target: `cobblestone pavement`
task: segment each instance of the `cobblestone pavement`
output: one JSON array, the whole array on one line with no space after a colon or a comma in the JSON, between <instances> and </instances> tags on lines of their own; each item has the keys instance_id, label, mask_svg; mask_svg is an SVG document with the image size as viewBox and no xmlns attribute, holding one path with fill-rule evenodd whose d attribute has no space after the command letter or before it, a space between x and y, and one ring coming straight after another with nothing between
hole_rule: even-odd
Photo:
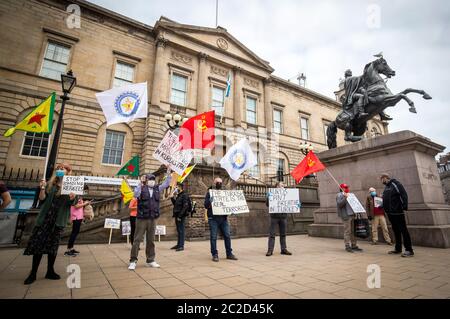
<instances>
[{"instance_id":1,"label":"cobblestone pavement","mask_svg":"<svg viewBox=\"0 0 450 319\"><path fill-rule=\"evenodd\" d=\"M157 242L157 262L161 264L161 269L146 268L143 248L140 253L140 259L136 271L127 270L130 249L130 245L122 244L81 245L76 248L82 253L76 257L63 257L65 247L61 246L55 269L62 276L62 280L52 281L44 279L46 268L46 257L43 258L36 282L29 286L22 285L31 267L31 257L22 255L23 249L0 249L0 298L182 298L346 298L450 298L450 250L420 247L416 247L416 256L412 258L403 258L397 255L388 255L389 246L381 244L373 246L366 242L359 243L364 252L351 254L344 251L342 240L310 237L303 235L287 237L288 248L293 252L292 256L279 255L279 247L271 257L265 257L267 238L248 238L232 240L234 252L240 260L236 261L225 260L223 241L218 241L219 252L221 259L218 263L212 262L209 253L209 241L186 242L185 252L176 252L170 249L174 242ZM81 269L81 288L68 289L66 280L69 275L65 268L70 264L78 264ZM381 266L381 288L369 289L367 285L367 267L370 263Z\"/></svg>"}]
</instances>

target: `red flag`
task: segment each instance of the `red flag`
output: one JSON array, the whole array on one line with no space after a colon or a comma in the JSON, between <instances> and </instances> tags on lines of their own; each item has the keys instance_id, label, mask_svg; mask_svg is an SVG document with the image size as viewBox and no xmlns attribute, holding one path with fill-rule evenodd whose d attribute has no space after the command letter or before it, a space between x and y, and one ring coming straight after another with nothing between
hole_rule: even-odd
<instances>
[{"instance_id":1,"label":"red flag","mask_svg":"<svg viewBox=\"0 0 450 319\"><path fill-rule=\"evenodd\" d=\"M291 175L296 181L296 183L298 183L306 176L311 174L315 172L321 171L325 169L325 167L320 161L315 154L311 151L306 155L306 156L297 166L291 173Z\"/></svg>"},{"instance_id":2,"label":"red flag","mask_svg":"<svg viewBox=\"0 0 450 319\"><path fill-rule=\"evenodd\" d=\"M181 150L182 149L214 149L215 136L214 132L215 124L215 110L206 112L193 117L189 119L182 125L180 129L179 140L182 146Z\"/></svg>"}]
</instances>

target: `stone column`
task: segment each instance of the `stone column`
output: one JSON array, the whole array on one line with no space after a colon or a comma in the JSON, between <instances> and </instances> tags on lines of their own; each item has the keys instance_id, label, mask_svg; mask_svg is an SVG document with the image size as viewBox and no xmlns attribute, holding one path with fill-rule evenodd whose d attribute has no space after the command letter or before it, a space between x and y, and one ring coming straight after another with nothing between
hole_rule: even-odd
<instances>
[{"instance_id":1,"label":"stone column","mask_svg":"<svg viewBox=\"0 0 450 319\"><path fill-rule=\"evenodd\" d=\"M151 105L156 105L161 106L161 98L164 97L165 87L166 84L164 80L165 69L164 64L164 53L166 45L168 40L161 36L157 39L156 46L156 54L154 74L153 80L151 101Z\"/></svg>"},{"instance_id":2,"label":"stone column","mask_svg":"<svg viewBox=\"0 0 450 319\"><path fill-rule=\"evenodd\" d=\"M199 53L199 71L198 75L197 98L197 112L198 114L206 112L209 110L208 101L208 90L207 67L207 61L208 55L204 53Z\"/></svg>"},{"instance_id":3,"label":"stone column","mask_svg":"<svg viewBox=\"0 0 450 319\"><path fill-rule=\"evenodd\" d=\"M234 88L233 89L234 94L233 105L234 113L233 111L234 119L234 126L242 126L242 106L243 108L242 99L242 87L241 68L236 66L233 70L234 74L233 79Z\"/></svg>"},{"instance_id":4,"label":"stone column","mask_svg":"<svg viewBox=\"0 0 450 319\"><path fill-rule=\"evenodd\" d=\"M271 102L271 89L270 84L271 86L272 80L268 78L264 80L264 106L265 120L265 124L267 131L268 134L272 132L273 130L273 112Z\"/></svg>"}]
</instances>

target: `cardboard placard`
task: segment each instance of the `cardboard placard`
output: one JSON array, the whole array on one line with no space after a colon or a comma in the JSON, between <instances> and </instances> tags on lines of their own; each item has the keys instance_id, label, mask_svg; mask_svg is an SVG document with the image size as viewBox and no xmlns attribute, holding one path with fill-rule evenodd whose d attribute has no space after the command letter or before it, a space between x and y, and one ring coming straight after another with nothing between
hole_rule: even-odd
<instances>
[{"instance_id":1,"label":"cardboard placard","mask_svg":"<svg viewBox=\"0 0 450 319\"><path fill-rule=\"evenodd\" d=\"M354 193L349 193L349 196L347 197L347 201L354 213L366 213L366 211Z\"/></svg>"},{"instance_id":2,"label":"cardboard placard","mask_svg":"<svg viewBox=\"0 0 450 319\"><path fill-rule=\"evenodd\" d=\"M122 234L123 236L130 235L131 235L131 225L130 221L122 221Z\"/></svg>"},{"instance_id":3,"label":"cardboard placard","mask_svg":"<svg viewBox=\"0 0 450 319\"><path fill-rule=\"evenodd\" d=\"M111 229L120 229L121 221L120 219L116 219L106 218L105 221L104 228Z\"/></svg>"},{"instance_id":4,"label":"cardboard placard","mask_svg":"<svg viewBox=\"0 0 450 319\"><path fill-rule=\"evenodd\" d=\"M164 225L157 225L155 231L155 235L166 235L166 226Z\"/></svg>"},{"instance_id":5,"label":"cardboard placard","mask_svg":"<svg viewBox=\"0 0 450 319\"><path fill-rule=\"evenodd\" d=\"M299 190L296 188L270 188L268 193L269 203L269 213L300 213L300 209L301 205L299 195Z\"/></svg>"},{"instance_id":6,"label":"cardboard placard","mask_svg":"<svg viewBox=\"0 0 450 319\"><path fill-rule=\"evenodd\" d=\"M213 212L213 215L227 215L245 213L249 213L249 209L247 204L243 190L214 190L209 190L211 199L211 203Z\"/></svg>"},{"instance_id":7,"label":"cardboard placard","mask_svg":"<svg viewBox=\"0 0 450 319\"><path fill-rule=\"evenodd\" d=\"M67 195L71 193L73 193L76 195L83 195L84 193L84 185L85 181L83 176L75 176L65 175L62 180L61 193L63 195Z\"/></svg>"},{"instance_id":8,"label":"cardboard placard","mask_svg":"<svg viewBox=\"0 0 450 319\"><path fill-rule=\"evenodd\" d=\"M122 183L123 178L109 178L105 177L89 176L84 176L83 175L85 184L92 184L107 185L111 185L120 186ZM128 183L131 187L135 187L139 185L140 181L136 179L127 179Z\"/></svg>"},{"instance_id":9,"label":"cardboard placard","mask_svg":"<svg viewBox=\"0 0 450 319\"><path fill-rule=\"evenodd\" d=\"M178 140L178 136L169 130L164 137L154 152L153 157L160 162L168 166L174 171L181 176L190 163L193 157L194 152L191 150L186 150L180 151L181 144Z\"/></svg>"}]
</instances>

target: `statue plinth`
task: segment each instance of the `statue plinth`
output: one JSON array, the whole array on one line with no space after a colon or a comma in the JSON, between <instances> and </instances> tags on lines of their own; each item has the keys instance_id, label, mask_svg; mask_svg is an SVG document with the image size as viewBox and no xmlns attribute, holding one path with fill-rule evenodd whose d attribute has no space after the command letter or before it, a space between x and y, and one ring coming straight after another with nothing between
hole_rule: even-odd
<instances>
[{"instance_id":1,"label":"statue plinth","mask_svg":"<svg viewBox=\"0 0 450 319\"><path fill-rule=\"evenodd\" d=\"M445 204L444 197L435 159L435 155L443 151L445 147L433 142L429 139L410 131L401 131L394 133L376 137L322 152L317 155L333 175L339 183L348 183L351 190L364 206L369 187L375 187L378 193L382 193L384 186L380 181L379 177L382 172L389 173L391 177L399 180L407 191L409 199L409 209L405 214L413 245L446 248L450 248L450 206ZM343 227L341 221L336 212L336 196L339 188L328 173L325 171L318 173L320 208L314 212L314 222L308 230L310 236L343 238Z\"/></svg>"}]
</instances>

